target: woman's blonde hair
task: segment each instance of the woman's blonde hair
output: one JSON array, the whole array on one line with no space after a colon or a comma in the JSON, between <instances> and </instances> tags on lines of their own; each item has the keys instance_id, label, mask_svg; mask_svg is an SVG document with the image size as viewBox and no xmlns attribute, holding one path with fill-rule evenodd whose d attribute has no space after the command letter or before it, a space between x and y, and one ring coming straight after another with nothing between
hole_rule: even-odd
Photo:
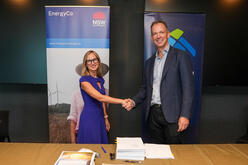
<instances>
[{"instance_id":1,"label":"woman's blonde hair","mask_svg":"<svg viewBox=\"0 0 248 165\"><path fill-rule=\"evenodd\" d=\"M84 56L83 61L82 71L81 74L82 72L81 76L90 75L87 65L87 59L90 54L93 53L96 57L99 63L99 66L97 70L97 76L100 77L98 76L103 76L102 71L102 66L101 61L99 56L95 51L91 50L90 50L86 52Z\"/></svg>"}]
</instances>

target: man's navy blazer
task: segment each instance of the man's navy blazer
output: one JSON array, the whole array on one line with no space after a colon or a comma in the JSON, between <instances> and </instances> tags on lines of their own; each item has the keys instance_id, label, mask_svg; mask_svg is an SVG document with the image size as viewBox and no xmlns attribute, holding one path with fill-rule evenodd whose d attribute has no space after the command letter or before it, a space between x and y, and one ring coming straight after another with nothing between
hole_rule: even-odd
<instances>
[{"instance_id":1,"label":"man's navy blazer","mask_svg":"<svg viewBox=\"0 0 248 165\"><path fill-rule=\"evenodd\" d=\"M161 80L160 89L160 93L162 108L163 113L166 120L170 123L177 123L180 116L187 117L185 118L190 118L192 113L194 96L194 82L192 65L191 60L189 55L182 51L176 48L170 47L164 66ZM144 67L142 84L137 95L133 99L136 106L143 102L145 110L145 120L147 121L149 114L151 103L153 88L153 77L154 65L156 54L155 54L147 60Z\"/></svg>"}]
</instances>

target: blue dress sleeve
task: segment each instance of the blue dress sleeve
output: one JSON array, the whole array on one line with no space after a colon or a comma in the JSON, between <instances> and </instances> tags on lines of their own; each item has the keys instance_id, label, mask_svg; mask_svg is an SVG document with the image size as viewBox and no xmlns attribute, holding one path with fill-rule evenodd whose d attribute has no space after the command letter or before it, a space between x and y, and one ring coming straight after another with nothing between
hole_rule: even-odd
<instances>
[{"instance_id":1,"label":"blue dress sleeve","mask_svg":"<svg viewBox=\"0 0 248 165\"><path fill-rule=\"evenodd\" d=\"M86 81L87 82L91 82L90 79L92 77L88 76L82 76L79 81L81 84L81 82L85 82Z\"/></svg>"}]
</instances>

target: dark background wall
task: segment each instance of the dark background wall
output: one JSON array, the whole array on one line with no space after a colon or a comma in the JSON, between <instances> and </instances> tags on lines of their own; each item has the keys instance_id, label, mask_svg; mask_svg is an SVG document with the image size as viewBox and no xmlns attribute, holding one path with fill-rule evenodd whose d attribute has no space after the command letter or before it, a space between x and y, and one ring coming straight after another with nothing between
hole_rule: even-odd
<instances>
[{"instance_id":1,"label":"dark background wall","mask_svg":"<svg viewBox=\"0 0 248 165\"><path fill-rule=\"evenodd\" d=\"M49 142L49 137L48 132L47 99L46 73L45 22L44 5L107 5L110 3L111 9L110 56L110 95L123 98L133 96L138 90L141 80L141 76L143 65L143 15L144 11L206 13L207 17L206 24L206 32L204 61L203 88L200 130L200 143L231 143L235 142L237 138L245 134L248 123L248 118L247 114L248 108L247 66L241 62L246 62L247 58L245 48L247 44L247 32L246 34L247 24L243 21L247 19L246 4L242 4L228 10L219 6L221 1L207 1L209 0L198 1L190 0L186 2L182 0L166 1L168 4L157 4L159 0L113 0L107 1L97 0L90 2L76 0L68 2L67 0L49 1L30 1L32 5L24 9L7 3L7 0L0 1L0 13L1 23L0 30L1 36L0 47L1 51L0 60L0 110L10 110L10 135L12 141L21 142ZM126 112L119 106L111 105L109 114L112 125L110 135L111 142L115 136L140 136L142 131L141 126L141 107L135 111ZM232 48L228 52L226 48ZM245 1L239 0L244 3Z\"/></svg>"},{"instance_id":2,"label":"dark background wall","mask_svg":"<svg viewBox=\"0 0 248 165\"><path fill-rule=\"evenodd\" d=\"M164 1L156 0L146 0L146 11L173 12L200 13L206 14L205 52L204 56L203 75L203 86L217 85L224 86L247 86L248 82L248 77L245 76L248 70L248 66L245 62L248 60L247 49L248 40L247 42L248 32L247 34L248 24L244 21L248 19L248 2L245 0L200 0L168 0Z\"/></svg>"},{"instance_id":3,"label":"dark background wall","mask_svg":"<svg viewBox=\"0 0 248 165\"><path fill-rule=\"evenodd\" d=\"M0 84L0 110L9 110L9 130L10 138L12 142L48 142L48 112L47 87L46 85L24 84Z\"/></svg>"}]
</instances>

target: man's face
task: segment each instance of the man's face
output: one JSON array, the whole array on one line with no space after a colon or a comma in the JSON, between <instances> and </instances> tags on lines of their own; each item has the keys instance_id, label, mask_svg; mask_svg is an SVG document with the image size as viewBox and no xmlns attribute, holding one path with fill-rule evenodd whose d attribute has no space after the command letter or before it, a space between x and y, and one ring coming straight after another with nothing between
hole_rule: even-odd
<instances>
[{"instance_id":1,"label":"man's face","mask_svg":"<svg viewBox=\"0 0 248 165\"><path fill-rule=\"evenodd\" d=\"M152 35L152 39L154 43L158 49L164 49L168 44L168 39L170 36L170 35L163 23L158 23L153 25L151 35Z\"/></svg>"}]
</instances>

